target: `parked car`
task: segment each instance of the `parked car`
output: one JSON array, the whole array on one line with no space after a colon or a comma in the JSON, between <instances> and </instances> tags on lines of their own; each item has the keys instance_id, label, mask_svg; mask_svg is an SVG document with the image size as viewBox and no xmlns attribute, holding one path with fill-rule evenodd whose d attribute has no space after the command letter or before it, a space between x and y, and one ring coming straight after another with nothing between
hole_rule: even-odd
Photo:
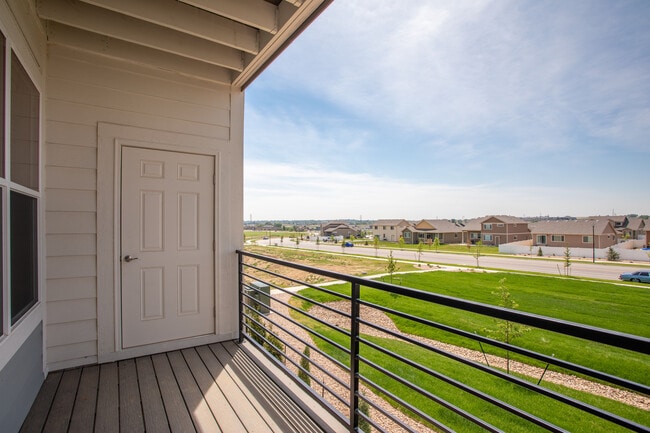
<instances>
[{"instance_id":1,"label":"parked car","mask_svg":"<svg viewBox=\"0 0 650 433\"><path fill-rule=\"evenodd\" d=\"M345 242L344 246L347 247L352 247L355 245L351 242Z\"/></svg>"},{"instance_id":2,"label":"parked car","mask_svg":"<svg viewBox=\"0 0 650 433\"><path fill-rule=\"evenodd\" d=\"M629 273L624 273L619 276L619 279L626 281L639 282L650 283L650 270L640 270L635 272Z\"/></svg>"}]
</instances>

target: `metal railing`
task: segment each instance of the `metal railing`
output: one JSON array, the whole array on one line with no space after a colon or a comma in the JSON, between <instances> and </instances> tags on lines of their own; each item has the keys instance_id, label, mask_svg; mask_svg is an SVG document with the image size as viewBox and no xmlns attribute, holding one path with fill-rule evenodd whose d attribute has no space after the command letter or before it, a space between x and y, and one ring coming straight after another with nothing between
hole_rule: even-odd
<instances>
[{"instance_id":1,"label":"metal railing","mask_svg":"<svg viewBox=\"0 0 650 433\"><path fill-rule=\"evenodd\" d=\"M587 342L595 342L633 355L632 365L647 372L645 378L650 380L650 339L409 288L374 280L342 274L238 250L240 295L240 337L262 347L318 400L353 431L492 431L509 431L513 424L521 431L568 431L563 419L584 420L585 425L606 425L605 431L625 430L650 432L648 417L637 420L635 415L621 414L542 381L548 371L620 392L642 402L638 412L644 413L650 403L650 386L632 380L522 347L474 332L446 325L444 318L427 313L428 306L442 306L454 314L486 316L508 326L524 326L576 338L576 351ZM422 332L406 333L376 317L390 317L416 328L443 333L465 343L443 344L421 336ZM557 418L545 419L536 414L536 404L557 406ZM510 370L511 354L513 366L537 366L536 377ZM399 299L417 300L419 313L396 306ZM322 279L349 283L348 290L329 289ZM370 293L390 296L391 302L375 303ZM466 400L455 401L454 394L481 404L467 408ZM506 365L502 355L494 355L499 350L507 354ZM468 356L467 347L476 346ZM512 394L502 393L501 389L510 390Z\"/></svg>"}]
</instances>

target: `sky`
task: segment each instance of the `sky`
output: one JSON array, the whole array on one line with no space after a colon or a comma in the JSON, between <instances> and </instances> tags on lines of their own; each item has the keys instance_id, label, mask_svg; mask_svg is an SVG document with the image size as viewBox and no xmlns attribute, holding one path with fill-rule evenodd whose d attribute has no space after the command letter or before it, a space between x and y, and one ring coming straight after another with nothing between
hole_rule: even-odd
<instances>
[{"instance_id":1,"label":"sky","mask_svg":"<svg viewBox=\"0 0 650 433\"><path fill-rule=\"evenodd\" d=\"M646 0L514 0L335 0L246 90L244 138L244 215L246 220L361 219L465 219L490 215L537 216L650 214L650 1Z\"/></svg>"}]
</instances>

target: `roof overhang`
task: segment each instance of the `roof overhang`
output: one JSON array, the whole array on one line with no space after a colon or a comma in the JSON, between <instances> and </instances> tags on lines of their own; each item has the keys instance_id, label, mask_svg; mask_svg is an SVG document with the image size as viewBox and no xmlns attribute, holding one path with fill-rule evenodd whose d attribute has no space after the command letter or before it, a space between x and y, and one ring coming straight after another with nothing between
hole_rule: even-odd
<instances>
[{"instance_id":1,"label":"roof overhang","mask_svg":"<svg viewBox=\"0 0 650 433\"><path fill-rule=\"evenodd\" d=\"M59 0L37 0L37 11L47 30L48 43L66 46L73 49L92 52L100 55L217 83L226 84L243 91L333 0Z\"/></svg>"}]
</instances>

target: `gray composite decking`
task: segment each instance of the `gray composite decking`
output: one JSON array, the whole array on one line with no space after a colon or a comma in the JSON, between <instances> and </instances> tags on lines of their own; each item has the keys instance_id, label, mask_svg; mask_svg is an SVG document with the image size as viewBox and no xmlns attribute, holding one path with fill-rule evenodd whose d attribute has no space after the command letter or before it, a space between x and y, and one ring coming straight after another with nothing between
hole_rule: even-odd
<instances>
[{"instance_id":1,"label":"gray composite decking","mask_svg":"<svg viewBox=\"0 0 650 433\"><path fill-rule=\"evenodd\" d=\"M180 433L203 432L253 432L257 433L288 432L304 433L324 431L315 421L271 379L251 358L243 348L233 342L225 342L104 364L53 372L48 375L20 432L129 432L159 432Z\"/></svg>"}]
</instances>

